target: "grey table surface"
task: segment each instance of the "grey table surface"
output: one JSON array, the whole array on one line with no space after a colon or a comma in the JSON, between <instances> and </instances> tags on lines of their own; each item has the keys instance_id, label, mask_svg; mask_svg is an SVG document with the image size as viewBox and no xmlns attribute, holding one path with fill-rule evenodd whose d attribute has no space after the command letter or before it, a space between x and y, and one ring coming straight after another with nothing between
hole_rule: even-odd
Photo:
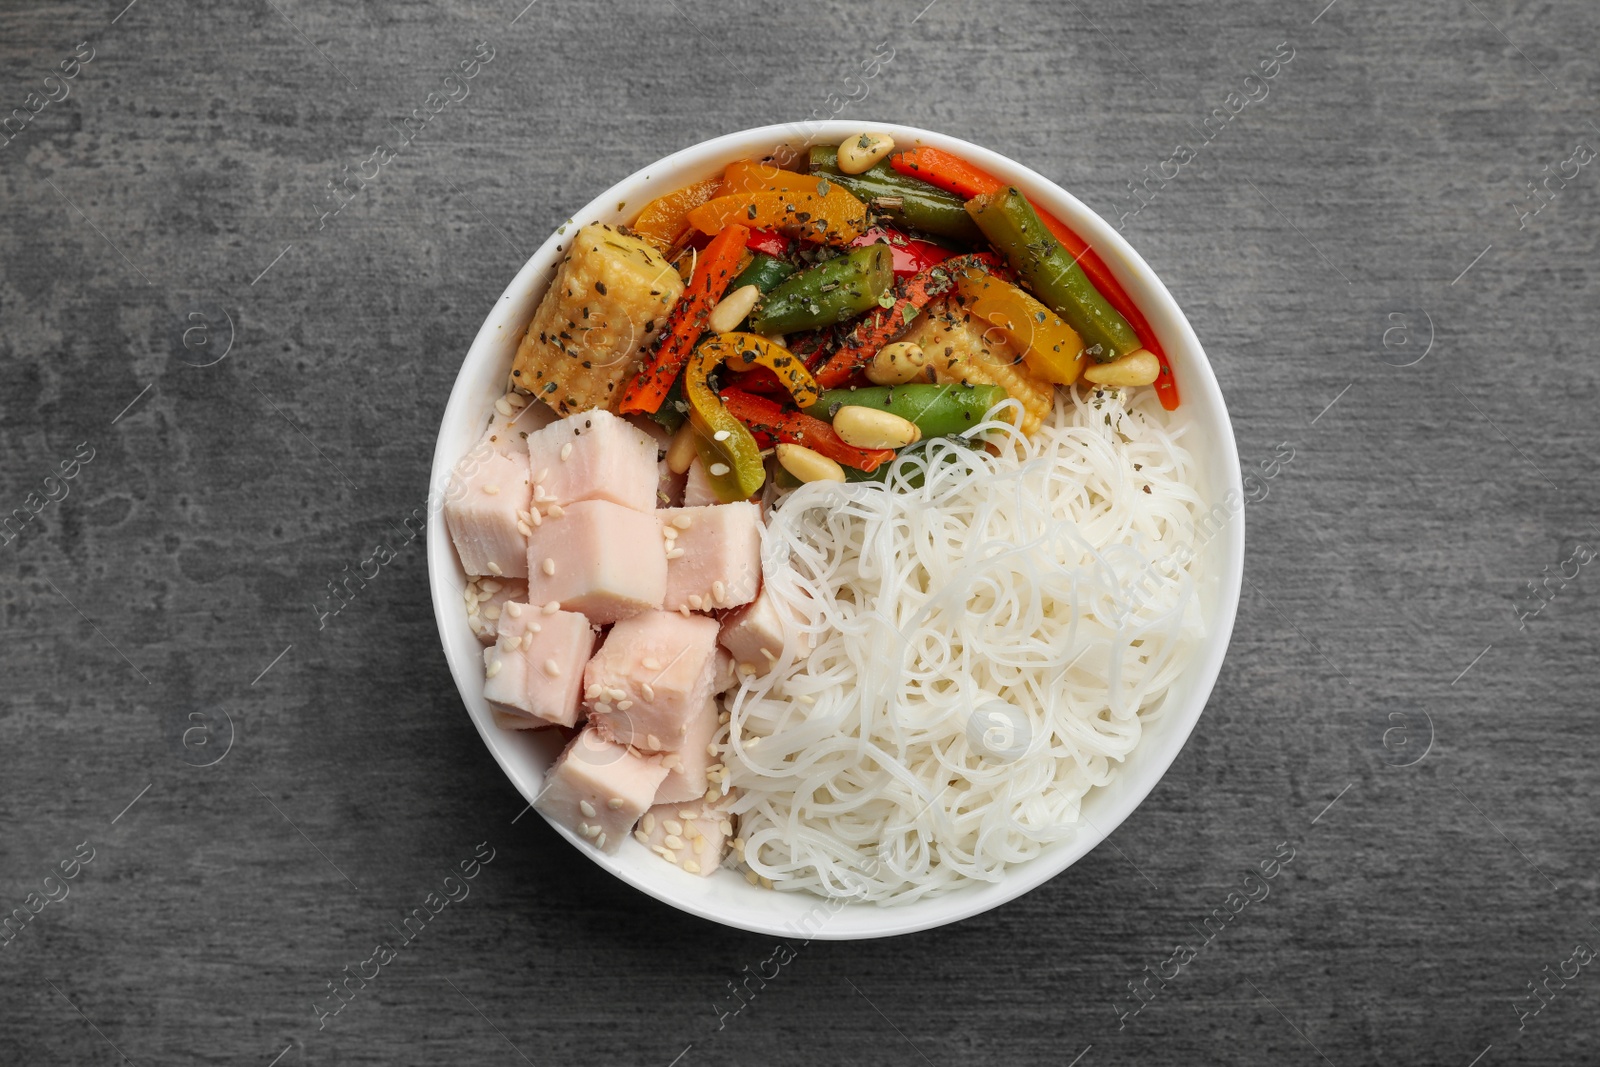
<instances>
[{"instance_id":1,"label":"grey table surface","mask_svg":"<svg viewBox=\"0 0 1600 1067\"><path fill-rule=\"evenodd\" d=\"M0 912L43 906L0 950L0 1064L954 1064L1282 1063L1497 1065L1595 1062L1597 903L1594 549L1597 199L1600 5L1506 0L1162 2L712 4L706 0L395 2L9 2L1 15L0 512L33 516L0 547L4 682L0 710ZM1108 842L1054 881L1001 909L938 931L875 943L798 943L780 966L775 942L680 915L604 875L523 810L464 713L437 643L421 548L402 525L424 500L435 430L464 350L494 298L536 245L576 207L636 168L709 135L833 113L920 125L977 141L1039 169L1120 225L1185 307L1223 383L1244 464L1266 492L1250 504L1247 576L1232 648L1200 725L1162 784ZM330 989L474 851L492 857L457 901L336 1015L318 1021ZM1295 853L1270 890L1182 966L1168 962L1252 869L1284 847ZM479 48L492 58L410 145L380 167L366 161ZM328 584L382 545L396 555L340 614L320 620ZM377 172L337 215L327 183ZM893 56L864 81L861 62L877 49Z\"/></svg>"}]
</instances>

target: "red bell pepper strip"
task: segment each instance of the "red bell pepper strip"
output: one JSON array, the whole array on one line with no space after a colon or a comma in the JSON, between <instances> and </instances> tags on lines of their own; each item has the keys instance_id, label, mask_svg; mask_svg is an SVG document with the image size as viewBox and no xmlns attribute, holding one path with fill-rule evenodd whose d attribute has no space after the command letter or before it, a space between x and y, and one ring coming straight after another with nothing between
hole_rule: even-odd
<instances>
[{"instance_id":1,"label":"red bell pepper strip","mask_svg":"<svg viewBox=\"0 0 1600 1067\"><path fill-rule=\"evenodd\" d=\"M1144 346L1156 356L1162 368L1154 387L1164 410L1175 410L1179 405L1179 395L1169 360L1146 319L1098 254L1060 220L1033 204L1046 228L1057 238L1112 307L1126 319ZM1004 188L1004 183L981 169L950 153L926 145L890 158L890 164L898 172L921 179L946 190L970 198Z\"/></svg>"},{"instance_id":2,"label":"red bell pepper strip","mask_svg":"<svg viewBox=\"0 0 1600 1067\"><path fill-rule=\"evenodd\" d=\"M763 448L773 441L803 445L838 463L870 473L897 455L893 449L862 449L847 444L828 423L792 409L786 409L771 400L734 389L725 389L719 394L726 409L748 427Z\"/></svg>"},{"instance_id":3,"label":"red bell pepper strip","mask_svg":"<svg viewBox=\"0 0 1600 1067\"><path fill-rule=\"evenodd\" d=\"M735 223L724 227L699 255L688 284L672 310L655 352L648 358L644 367L625 389L618 410L623 413L656 413L683 369L692 350L706 330L708 315L724 294L731 279L737 271L750 232L747 227Z\"/></svg>"},{"instance_id":4,"label":"red bell pepper strip","mask_svg":"<svg viewBox=\"0 0 1600 1067\"><path fill-rule=\"evenodd\" d=\"M782 234L774 230L754 229L750 233L745 246L752 251L758 252L774 257L782 257L788 249L790 241Z\"/></svg>"},{"instance_id":5,"label":"red bell pepper strip","mask_svg":"<svg viewBox=\"0 0 1600 1067\"><path fill-rule=\"evenodd\" d=\"M851 242L852 247L860 247L875 243L884 243L890 247L893 257L893 273L898 277L909 277L940 263L957 253L928 242L914 239L898 231L881 226L872 228Z\"/></svg>"}]
</instances>

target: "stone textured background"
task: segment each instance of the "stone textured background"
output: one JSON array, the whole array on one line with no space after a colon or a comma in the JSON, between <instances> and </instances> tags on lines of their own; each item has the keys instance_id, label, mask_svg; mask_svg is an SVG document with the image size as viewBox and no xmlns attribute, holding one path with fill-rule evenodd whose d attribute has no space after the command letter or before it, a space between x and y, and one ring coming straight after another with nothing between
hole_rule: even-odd
<instances>
[{"instance_id":1,"label":"stone textured background","mask_svg":"<svg viewBox=\"0 0 1600 1067\"><path fill-rule=\"evenodd\" d=\"M1532 201L1524 189L1600 139L1600 6L1515 0L1158 2L710 4L709 0L368 2L8 3L0 14L0 116L21 107L82 41L94 57L0 152L0 513L22 506L77 449L93 458L0 555L0 912L17 907L84 841L95 857L0 955L0 1064L1053 1064L1541 1064L1593 1062L1599 975L1583 968L1534 1016L1528 986L1599 940L1595 835L1596 573L1582 567L1526 625L1527 587L1595 543L1597 163ZM462 354L494 297L543 236L600 189L666 152L726 131L831 112L878 41L895 55L842 115L936 127L1033 165L1112 219L1133 208L1126 185L1166 161L1283 41L1294 59L1123 228L1187 309L1226 391L1247 469L1294 449L1249 514L1247 585L1232 649L1204 719L1168 777L1108 845L1025 899L956 927L882 943L811 943L719 1031L729 982L773 956L773 943L671 912L585 863L523 808L463 714L438 647L420 549L396 531L425 496L434 432ZM495 851L473 888L320 1033L311 1005L483 840ZM1113 1005L1282 841L1295 862L1123 1030ZM481 40L495 57L428 129L322 229L326 183L359 165ZM399 557L320 630L322 589L387 539Z\"/></svg>"}]
</instances>

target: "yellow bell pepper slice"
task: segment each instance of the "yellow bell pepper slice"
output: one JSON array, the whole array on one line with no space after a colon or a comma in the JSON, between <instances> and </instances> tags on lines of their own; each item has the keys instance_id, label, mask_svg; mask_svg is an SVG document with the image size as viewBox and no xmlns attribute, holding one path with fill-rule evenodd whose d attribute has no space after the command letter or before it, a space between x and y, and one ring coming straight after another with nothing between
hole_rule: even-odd
<instances>
[{"instance_id":1,"label":"yellow bell pepper slice","mask_svg":"<svg viewBox=\"0 0 1600 1067\"><path fill-rule=\"evenodd\" d=\"M1058 315L1032 296L1015 286L975 268L967 268L957 275L958 298L974 320L998 331L1008 343L1021 352L1028 367L1035 375L1056 384L1069 385L1077 380L1087 360L1085 347L1079 334Z\"/></svg>"}]
</instances>

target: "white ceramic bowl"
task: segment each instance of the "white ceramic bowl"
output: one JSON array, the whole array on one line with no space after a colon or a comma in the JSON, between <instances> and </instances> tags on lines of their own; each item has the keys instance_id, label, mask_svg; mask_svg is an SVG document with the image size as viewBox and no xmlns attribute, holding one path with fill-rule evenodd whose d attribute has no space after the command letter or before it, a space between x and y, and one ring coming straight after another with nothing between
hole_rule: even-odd
<instances>
[{"instance_id":1,"label":"white ceramic bowl","mask_svg":"<svg viewBox=\"0 0 1600 1067\"><path fill-rule=\"evenodd\" d=\"M595 863L658 900L721 924L782 937L853 939L888 936L936 927L995 908L1057 875L1095 847L1133 811L1166 772L1201 714L1225 656L1240 594L1244 548L1243 493L1239 461L1223 397L1196 335L1165 286L1121 235L1080 201L1032 170L987 149L931 131L884 123L836 120L753 129L716 138L654 162L596 197L536 251L495 303L467 354L442 419L431 474L434 502L441 499L453 466L480 437L494 400L502 393L516 346L570 234L591 221L624 222L655 197L720 172L732 160L765 155L779 145L833 144L863 129L887 131L901 147L922 143L949 150L1017 187L1072 228L1096 249L1146 316L1170 356L1183 401L1176 416L1194 426L1187 442L1207 476L1201 490L1212 502L1235 501L1229 520L1205 548L1201 602L1209 633L1169 698L1168 704L1108 786L1093 791L1082 805L1086 818L1079 834L1008 872L1001 881L895 907L822 900L809 894L775 892L748 885L738 873L725 869L703 879L672 867L630 839L616 855L603 855L560 826L572 849L550 857L551 863ZM438 506L433 506L428 525L429 578L444 651L465 705L498 763L530 803L560 745L553 731L504 731L495 726L484 698L481 647L468 626L461 599L464 578Z\"/></svg>"}]
</instances>

